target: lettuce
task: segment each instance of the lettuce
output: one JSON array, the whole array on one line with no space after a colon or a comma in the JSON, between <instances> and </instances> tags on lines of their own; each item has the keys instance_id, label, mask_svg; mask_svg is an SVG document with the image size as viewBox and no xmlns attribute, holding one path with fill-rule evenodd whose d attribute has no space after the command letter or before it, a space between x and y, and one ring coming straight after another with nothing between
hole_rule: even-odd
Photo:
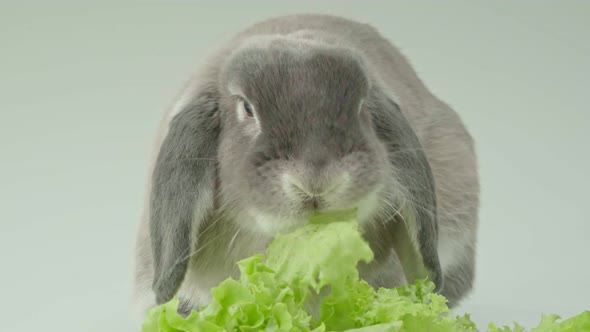
<instances>
[{"instance_id":1,"label":"lettuce","mask_svg":"<svg viewBox=\"0 0 590 332\"><path fill-rule=\"evenodd\" d=\"M454 316L444 297L433 292L434 286L429 280L419 280L412 284L393 289L375 289L359 278L357 267L358 262L371 262L374 254L359 232L355 218L355 211L344 211L313 216L308 224L288 234L278 235L268 248L265 255L256 255L237 262L241 273L239 280L228 278L212 290L212 302L199 310L194 310L185 320L177 313L178 299L174 298L169 302L148 310L141 332L252 332L256 331L315 332L327 332L344 331L352 332L423 331L442 332L479 331L468 315ZM556 315L543 316L542 322L530 332L557 332L590 331L590 310L559 323L560 317ZM512 328L506 326L500 327L490 324L487 332L521 332L526 330L517 324ZM315 299L320 299L319 314L312 315L309 304Z\"/></svg>"}]
</instances>

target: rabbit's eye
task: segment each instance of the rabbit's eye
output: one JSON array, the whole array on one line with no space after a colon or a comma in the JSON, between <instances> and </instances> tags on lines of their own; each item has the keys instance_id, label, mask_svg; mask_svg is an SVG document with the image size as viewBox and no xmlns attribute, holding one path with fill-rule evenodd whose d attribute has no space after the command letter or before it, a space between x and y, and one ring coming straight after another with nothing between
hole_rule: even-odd
<instances>
[{"instance_id":1,"label":"rabbit's eye","mask_svg":"<svg viewBox=\"0 0 590 332\"><path fill-rule=\"evenodd\" d=\"M246 115L246 116L251 118L254 117L253 110L252 111L252 106L246 101L242 101L242 106Z\"/></svg>"},{"instance_id":2,"label":"rabbit's eye","mask_svg":"<svg viewBox=\"0 0 590 332\"><path fill-rule=\"evenodd\" d=\"M237 108L236 108L238 119L243 122L246 118L255 118L253 106L244 98L242 97L237 97Z\"/></svg>"}]
</instances>

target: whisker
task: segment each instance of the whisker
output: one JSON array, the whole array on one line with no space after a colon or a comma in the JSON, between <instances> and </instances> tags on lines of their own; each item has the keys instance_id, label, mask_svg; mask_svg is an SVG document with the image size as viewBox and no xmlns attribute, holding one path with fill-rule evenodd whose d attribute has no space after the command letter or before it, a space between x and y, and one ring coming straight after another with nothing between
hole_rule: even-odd
<instances>
[{"instance_id":1,"label":"whisker","mask_svg":"<svg viewBox=\"0 0 590 332\"><path fill-rule=\"evenodd\" d=\"M213 242L223 234L221 231L220 233L206 243L202 245L197 244L199 248L191 252L190 246L181 253L181 257L177 259L168 271L166 277L170 276L176 266L181 263L187 260L198 253L209 245ZM205 230L206 230L216 224L226 216L222 214L208 226ZM189 252L186 256L185 254L188 250ZM203 231L201 234L205 233Z\"/></svg>"},{"instance_id":2,"label":"whisker","mask_svg":"<svg viewBox=\"0 0 590 332\"><path fill-rule=\"evenodd\" d=\"M415 199L411 199L410 201L412 206L415 210L419 210L418 209L432 217L433 214L435 214L433 210L433 206L426 206L419 203Z\"/></svg>"},{"instance_id":3,"label":"whisker","mask_svg":"<svg viewBox=\"0 0 590 332\"><path fill-rule=\"evenodd\" d=\"M401 212L405 203L402 203L402 207L397 209L393 202L390 201L386 198L380 201L380 203L386 207L382 209L381 213L383 214L382 218L382 222L385 224L387 222L394 219L398 216L399 216L402 221L403 222L407 225L405 218ZM394 213L388 213L388 211L392 211Z\"/></svg>"},{"instance_id":4,"label":"whisker","mask_svg":"<svg viewBox=\"0 0 590 332\"><path fill-rule=\"evenodd\" d=\"M220 214L216 219L208 224L203 230L199 230L200 235L201 234L204 234L210 229L216 225L225 215L224 214Z\"/></svg>"},{"instance_id":5,"label":"whisker","mask_svg":"<svg viewBox=\"0 0 590 332\"><path fill-rule=\"evenodd\" d=\"M227 256L229 256L233 248L235 241L239 234L241 230L239 227L231 239L229 243L227 252Z\"/></svg>"}]
</instances>

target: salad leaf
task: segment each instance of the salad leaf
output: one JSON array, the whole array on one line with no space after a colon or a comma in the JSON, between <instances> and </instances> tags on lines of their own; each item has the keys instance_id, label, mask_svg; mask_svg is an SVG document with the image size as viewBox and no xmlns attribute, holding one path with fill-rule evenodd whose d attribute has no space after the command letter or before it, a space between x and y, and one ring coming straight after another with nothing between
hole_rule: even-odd
<instances>
[{"instance_id":1,"label":"salad leaf","mask_svg":"<svg viewBox=\"0 0 590 332\"><path fill-rule=\"evenodd\" d=\"M362 236L355 219L357 211L352 210L313 215L308 224L287 234L279 234L267 249L265 255L259 254L237 262L240 270L240 280L228 278L212 290L212 302L198 311L193 311L186 319L177 314L178 298L148 310L141 332L252 332L256 331L313 332L334 332L338 331L357 332L406 332L415 331L448 332L479 331L469 315L454 316L444 297L433 292L434 284L427 280L419 280L412 284L392 289L375 289L359 277L357 266L359 262L371 262L374 255ZM532 332L557 332L590 331L590 310L561 322L558 315L546 315ZM488 332L522 332L527 331L515 322L514 327L488 325ZM313 313L314 303L319 300L319 316Z\"/></svg>"}]
</instances>

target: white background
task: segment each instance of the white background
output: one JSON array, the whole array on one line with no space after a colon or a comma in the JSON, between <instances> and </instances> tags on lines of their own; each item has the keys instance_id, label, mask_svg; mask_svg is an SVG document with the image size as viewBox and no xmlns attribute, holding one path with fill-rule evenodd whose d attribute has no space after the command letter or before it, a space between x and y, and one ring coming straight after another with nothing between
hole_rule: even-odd
<instances>
[{"instance_id":1,"label":"white background","mask_svg":"<svg viewBox=\"0 0 590 332\"><path fill-rule=\"evenodd\" d=\"M0 282L2 331L135 331L128 321L135 231L139 219L150 147L159 118L191 73L217 45L248 24L269 16L292 12L316 12L338 14L373 24L406 54L428 86L457 110L476 139L482 178L482 206L476 289L458 312L470 312L483 329L489 321L506 324L516 320L528 326L536 324L543 312L570 316L590 309L589 220L587 215L590 162L588 92L590 85L590 3L585 1L450 1L292 1L196 2L186 1L106 2L71 5L38 1L39 5L0 4L0 216Z\"/></svg>"}]
</instances>

